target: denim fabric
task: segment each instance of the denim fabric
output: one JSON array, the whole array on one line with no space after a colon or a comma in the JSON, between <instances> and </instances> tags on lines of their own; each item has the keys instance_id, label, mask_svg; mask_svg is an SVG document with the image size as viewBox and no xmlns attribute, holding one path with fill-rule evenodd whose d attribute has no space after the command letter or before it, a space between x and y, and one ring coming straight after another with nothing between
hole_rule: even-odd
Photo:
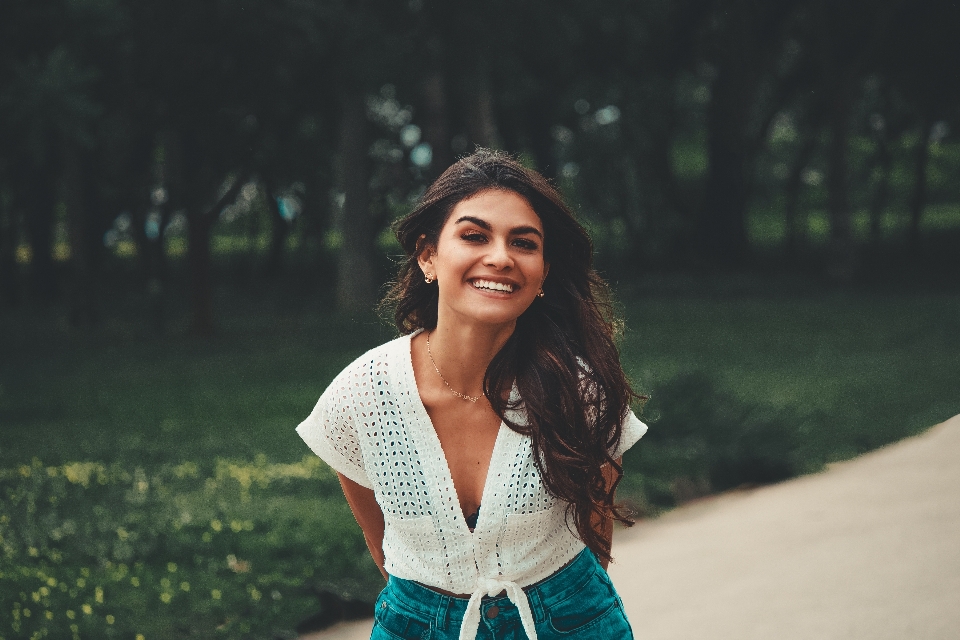
<instances>
[{"instance_id":1,"label":"denim fabric","mask_svg":"<svg viewBox=\"0 0 960 640\"><path fill-rule=\"evenodd\" d=\"M584 549L572 562L548 578L524 589L533 613L538 640L574 639L579 640L609 640L632 639L633 635L622 604L606 572L589 549ZM440 594L416 582L390 577L375 606L375 619L371 640L457 640L468 600ZM481 625L476 640L530 640L522 628L516 605L505 597L484 597L482 605Z\"/></svg>"}]
</instances>

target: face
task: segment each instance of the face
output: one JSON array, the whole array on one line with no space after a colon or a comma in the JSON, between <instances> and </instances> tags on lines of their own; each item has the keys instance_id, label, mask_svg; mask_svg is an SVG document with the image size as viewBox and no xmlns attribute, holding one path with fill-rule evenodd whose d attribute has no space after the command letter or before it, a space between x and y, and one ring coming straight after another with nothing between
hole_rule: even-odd
<instances>
[{"instance_id":1,"label":"face","mask_svg":"<svg viewBox=\"0 0 960 640\"><path fill-rule=\"evenodd\" d=\"M513 323L534 301L550 267L544 261L542 222L527 200L512 191L487 190L455 205L441 232L436 247L427 248L418 259L423 274L431 274L436 278L439 296L439 319L499 325Z\"/></svg>"}]
</instances>

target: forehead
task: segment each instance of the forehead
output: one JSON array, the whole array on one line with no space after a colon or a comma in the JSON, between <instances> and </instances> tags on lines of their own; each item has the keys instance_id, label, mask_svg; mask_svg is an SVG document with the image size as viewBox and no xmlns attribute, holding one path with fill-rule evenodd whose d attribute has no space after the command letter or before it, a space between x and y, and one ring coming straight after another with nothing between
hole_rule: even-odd
<instances>
[{"instance_id":1,"label":"forehead","mask_svg":"<svg viewBox=\"0 0 960 640\"><path fill-rule=\"evenodd\" d=\"M486 190L458 203L453 209L445 224L445 228L457 227L469 223L459 220L464 217L481 219L496 230L508 230L519 227L532 227L543 233L543 227L541 219L526 199L513 191L501 190Z\"/></svg>"}]
</instances>

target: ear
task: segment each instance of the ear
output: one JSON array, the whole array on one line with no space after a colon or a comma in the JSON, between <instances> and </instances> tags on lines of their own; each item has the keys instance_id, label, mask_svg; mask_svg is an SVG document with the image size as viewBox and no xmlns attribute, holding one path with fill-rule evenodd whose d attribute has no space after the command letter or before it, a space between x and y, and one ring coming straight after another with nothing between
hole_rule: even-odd
<instances>
[{"instance_id":1,"label":"ear","mask_svg":"<svg viewBox=\"0 0 960 640\"><path fill-rule=\"evenodd\" d=\"M436 255L436 251L434 246L427 243L427 239L425 235L421 235L417 242L419 251L417 256L417 260L420 267L424 274L431 273L435 275L434 260Z\"/></svg>"}]
</instances>

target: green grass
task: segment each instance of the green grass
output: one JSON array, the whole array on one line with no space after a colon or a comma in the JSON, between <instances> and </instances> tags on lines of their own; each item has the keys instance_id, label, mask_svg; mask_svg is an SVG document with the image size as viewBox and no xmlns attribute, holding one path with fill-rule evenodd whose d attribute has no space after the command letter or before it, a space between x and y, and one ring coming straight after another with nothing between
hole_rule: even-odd
<instances>
[{"instance_id":1,"label":"green grass","mask_svg":"<svg viewBox=\"0 0 960 640\"><path fill-rule=\"evenodd\" d=\"M623 346L623 360L638 387L652 395L646 414L652 421L650 436L625 463L634 474L625 481L626 497L654 511L692 496L683 487L696 486L699 494L740 484L774 480L820 469L827 463L851 457L921 431L960 412L960 298L955 295L902 296L836 293L762 298L683 297L636 302L628 306L629 330Z\"/></svg>"},{"instance_id":2,"label":"green grass","mask_svg":"<svg viewBox=\"0 0 960 640\"><path fill-rule=\"evenodd\" d=\"M960 301L956 294L900 295L834 293L765 298L696 297L648 300L627 306L628 332L623 347L623 362L643 389L684 373L703 371L721 387L748 405L826 412L830 421L817 436L827 442L833 458L848 457L924 428L960 412ZM863 438L866 447L851 448L840 443Z\"/></svg>"},{"instance_id":3,"label":"green grass","mask_svg":"<svg viewBox=\"0 0 960 640\"><path fill-rule=\"evenodd\" d=\"M26 637L45 628L51 637L175 638L184 636L253 638L290 635L293 625L319 607L310 589L324 587L369 598L379 580L329 469L314 462L292 429L308 414L328 381L350 360L393 334L376 318L275 311L261 302L232 305L217 337L206 342L178 335L155 337L136 325L118 322L81 334L25 311L0 318L0 506L0 621L0 638ZM652 395L643 413L652 430L625 458L627 473L622 496L649 514L700 494L746 483L773 481L823 467L919 431L960 412L960 302L958 294L778 293L775 286L763 296L725 292L633 295L624 301L628 327L622 346L624 365L638 389Z\"/></svg>"},{"instance_id":4,"label":"green grass","mask_svg":"<svg viewBox=\"0 0 960 640\"><path fill-rule=\"evenodd\" d=\"M226 457L250 459L260 452L277 461L299 460L305 449L291 429L307 415L327 382L347 363L389 333L375 317L356 321L350 318L295 319L264 315L223 324L219 335L210 341L181 337L148 338L111 329L79 336L56 328L36 330L22 325L7 327L5 351L11 355L0 378L0 460L4 466L39 458L49 465L78 460L104 461L135 460L145 464Z\"/></svg>"}]
</instances>

